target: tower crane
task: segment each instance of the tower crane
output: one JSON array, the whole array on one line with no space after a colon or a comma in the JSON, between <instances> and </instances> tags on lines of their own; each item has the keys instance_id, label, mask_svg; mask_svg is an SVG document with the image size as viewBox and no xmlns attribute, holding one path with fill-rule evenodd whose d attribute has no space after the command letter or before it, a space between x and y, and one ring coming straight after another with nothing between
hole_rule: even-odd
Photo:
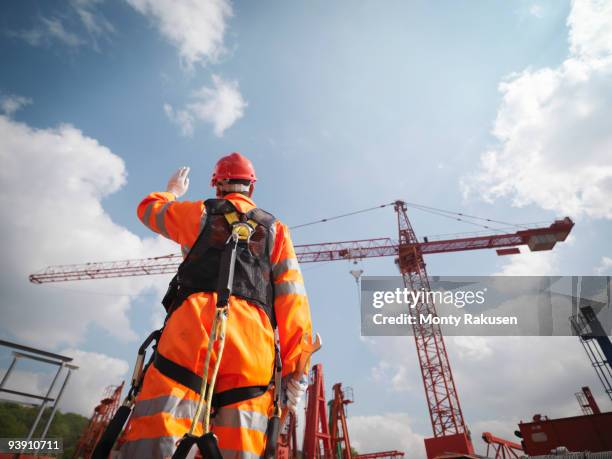
<instances>
[{"instance_id":1,"label":"tower crane","mask_svg":"<svg viewBox=\"0 0 612 459\"><path fill-rule=\"evenodd\" d=\"M367 258L394 256L406 288L417 291L430 289L424 255L484 249L496 249L498 255L520 254L520 246L526 246L532 251L552 250L557 242L564 241L572 230L574 223L568 216L547 226L517 225L410 203L400 200L372 208L300 225L305 226L392 205L397 217L399 239L381 238L299 245L295 246L297 258L302 263L323 262L339 260L359 260ZM427 454L430 458L447 451L469 454L474 452L468 429L464 419L443 336L439 324L414 324L413 333L434 437L425 440ZM53 282L124 277L157 274L174 274L182 259L178 253L165 256L131 260L52 266L30 276L30 281L39 284ZM419 241L408 217L408 206L455 220L479 225L489 230L487 234L474 234L465 236ZM437 315L434 303L422 302L410 311L417 316L430 314ZM489 223L499 223L513 226L514 231L507 228L490 228Z\"/></svg>"}]
</instances>

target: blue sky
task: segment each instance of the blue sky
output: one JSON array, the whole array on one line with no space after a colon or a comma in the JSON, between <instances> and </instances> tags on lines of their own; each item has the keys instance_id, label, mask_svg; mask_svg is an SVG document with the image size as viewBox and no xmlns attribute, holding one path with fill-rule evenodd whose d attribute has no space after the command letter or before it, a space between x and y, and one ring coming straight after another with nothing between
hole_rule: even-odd
<instances>
[{"instance_id":1,"label":"blue sky","mask_svg":"<svg viewBox=\"0 0 612 459\"><path fill-rule=\"evenodd\" d=\"M209 1L192 12L193 21L179 22L166 1L142 0L119 2L76 0L69 2L13 2L0 5L0 87L7 135L0 151L10 167L2 182L2 202L22 202L31 218L27 225L55 225L32 190L52 186L59 194L52 202L67 213L54 228L67 228L68 234L51 230L33 242L32 254L9 250L19 232L20 224L9 222L5 241L15 278L47 265L146 256L177 250L153 237L134 215L137 203L149 192L163 189L170 174L181 165L191 166L191 187L185 199L210 197L209 176L217 157L237 149L251 158L258 172L256 203L292 225L400 199L512 222L550 221L569 214L578 222L571 239L551 253L501 259L491 252L431 256L427 261L430 274L609 274L612 260L610 191L612 182L611 135L602 123L610 109L596 102L610 98L610 10L595 1L435 2L376 1L248 2ZM383 415L401 438L387 448L419 448L421 436L431 435L412 342L405 339L360 340L356 288L348 262L303 266L315 327L326 340L320 356L328 386L339 380L354 387L357 401L350 409L357 443L377 445L366 427ZM12 285L7 279L3 305L11 326L0 325L0 337L53 349L95 354L119 377L160 310L157 301L167 278L154 278L137 283L89 282L52 286ZM564 387L550 396L545 375L532 376L541 386L541 399L518 405L494 387L475 385L473 372L492 375L509 366L508 382L529 365L534 371L552 364L562 346L576 385L589 383L596 392L600 389L576 340L540 341L533 362L499 361L507 345L498 340L448 343L466 418L478 437L482 426L511 433L518 418L529 419L535 410L561 416L575 412L572 392ZM396 219L390 208L294 231L295 244L396 235ZM472 226L411 210L412 221L419 236L474 230ZM84 315L71 336L71 317L57 337L46 341L38 310L50 314ZM395 275L391 258L360 263L368 275ZM28 172L32 161L45 157L55 178ZM74 204L77 213L94 209L86 231L66 211ZM56 134L53 152L29 140L44 132ZM99 222L109 225L108 249L97 248ZM55 251L52 237L78 240L67 250ZM80 169L73 167L81 147L92 151ZM126 329L118 333L103 324L113 316ZM101 178L89 187L87 173L105 171ZM72 312L50 311L41 298ZM534 345L524 338L512 344L526 350ZM60 127L69 124L78 131L69 136ZM85 401L67 406L87 412ZM89 198L76 207L79 189ZM100 312L80 312L93 304ZM7 99L21 109L7 110ZM63 144L77 146L64 155Z\"/></svg>"}]
</instances>

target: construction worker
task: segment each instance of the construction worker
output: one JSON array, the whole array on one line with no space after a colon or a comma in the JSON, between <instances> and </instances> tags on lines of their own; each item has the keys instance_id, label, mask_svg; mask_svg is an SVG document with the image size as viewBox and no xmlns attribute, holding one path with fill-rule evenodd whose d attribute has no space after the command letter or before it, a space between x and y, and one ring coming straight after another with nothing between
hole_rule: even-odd
<instances>
[{"instance_id":1,"label":"construction worker","mask_svg":"<svg viewBox=\"0 0 612 459\"><path fill-rule=\"evenodd\" d=\"M287 226L257 207L252 199L256 174L251 162L239 153L233 153L219 160L212 175L211 186L215 187L217 199L191 201L176 201L189 189L188 167L180 168L170 179L165 192L152 192L137 206L138 217L148 228L180 244L184 259L193 250L183 271L179 268L179 288L158 344L154 361L147 369L129 422L123 437L120 458L167 458L172 456L177 443L190 427L199 395L193 382L201 377L215 309L217 277L220 263L217 248L227 242L231 220L249 221L255 228L249 243L249 256L237 258L233 292L230 298L225 345L214 390L217 403L212 421L212 431L218 438L218 444L224 459L256 459L263 454L266 443L266 428L272 412L273 390L272 378L275 364L275 323L280 349L283 379L284 407L294 411L306 388L305 374L294 374L305 334L311 336L311 317L303 280ZM213 352L210 367L214 364L217 355Z\"/></svg>"}]
</instances>

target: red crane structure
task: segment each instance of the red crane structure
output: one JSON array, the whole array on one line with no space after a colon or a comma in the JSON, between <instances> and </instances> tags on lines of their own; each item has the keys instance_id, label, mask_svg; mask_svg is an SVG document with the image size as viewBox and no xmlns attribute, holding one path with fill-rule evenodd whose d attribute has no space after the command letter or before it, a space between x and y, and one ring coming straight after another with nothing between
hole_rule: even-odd
<instances>
[{"instance_id":1,"label":"red crane structure","mask_svg":"<svg viewBox=\"0 0 612 459\"><path fill-rule=\"evenodd\" d=\"M600 414L601 411L589 387L587 386L583 386L580 392L575 393L576 398L584 415L593 414Z\"/></svg>"},{"instance_id":2,"label":"red crane structure","mask_svg":"<svg viewBox=\"0 0 612 459\"><path fill-rule=\"evenodd\" d=\"M353 403L352 388L346 388L343 390L341 383L336 383L332 388L334 396L330 403L330 433L333 450L337 459L352 459L352 454L345 409L346 405Z\"/></svg>"},{"instance_id":3,"label":"red crane structure","mask_svg":"<svg viewBox=\"0 0 612 459\"><path fill-rule=\"evenodd\" d=\"M89 422L83 431L80 437L72 459L89 459L100 437L121 403L121 395L124 384L123 382L118 386L110 386L106 388L103 398L98 405L94 408L94 412Z\"/></svg>"},{"instance_id":4,"label":"red crane structure","mask_svg":"<svg viewBox=\"0 0 612 459\"><path fill-rule=\"evenodd\" d=\"M491 448L495 454L495 459L519 459L519 457L525 455L520 444L495 436L489 432L485 432L481 435L483 440L487 445L487 449L486 456L489 457L489 452Z\"/></svg>"},{"instance_id":5,"label":"red crane structure","mask_svg":"<svg viewBox=\"0 0 612 459\"><path fill-rule=\"evenodd\" d=\"M368 453L360 455L354 455L351 446L346 414L346 406L354 401L352 388L343 388L341 383L334 384L333 389L334 397L329 402L329 418L327 417L323 378L323 368L321 364L316 364L311 369L305 409L306 424L304 432L303 449L303 459L401 459L405 453L396 450ZM277 454L277 459L282 459Z\"/></svg>"},{"instance_id":6,"label":"red crane structure","mask_svg":"<svg viewBox=\"0 0 612 459\"><path fill-rule=\"evenodd\" d=\"M306 395L306 415L303 446L302 447L304 459L333 459L333 454L327 414L327 409L324 389L323 372L323 368L321 364L315 364L310 371L310 380Z\"/></svg>"},{"instance_id":7,"label":"red crane structure","mask_svg":"<svg viewBox=\"0 0 612 459\"><path fill-rule=\"evenodd\" d=\"M406 287L417 291L430 289L424 255L482 249L496 249L499 256L520 253L519 246L526 246L532 251L551 250L557 243L566 239L574 224L569 217L555 221L548 226L511 225L519 229L513 232L503 229L493 229L481 224L489 233L435 240L418 240L408 217L407 210L408 206L469 223L465 218L470 218L492 222L496 221L412 204L398 200L393 203L397 218L399 239L381 238L301 245L295 245L297 258L301 263L322 262L338 260L358 260L375 257L395 256ZM414 324L413 331L433 433L433 437L425 440L427 455L431 458L448 451L469 454L473 454L473 448L462 412L452 372L440 326L435 324ZM41 283L174 273L182 260L179 254L160 257L109 262L100 262L72 265L52 266L30 276L31 283ZM436 315L435 305L431 303L421 303L410 309L413 315L430 314ZM362 212L358 211L335 218Z\"/></svg>"}]
</instances>

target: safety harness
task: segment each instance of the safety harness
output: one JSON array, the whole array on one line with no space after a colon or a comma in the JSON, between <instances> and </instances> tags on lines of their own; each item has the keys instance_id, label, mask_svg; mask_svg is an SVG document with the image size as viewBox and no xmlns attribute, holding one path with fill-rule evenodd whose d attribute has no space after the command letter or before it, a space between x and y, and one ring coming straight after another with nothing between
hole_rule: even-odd
<instances>
[{"instance_id":1,"label":"safety harness","mask_svg":"<svg viewBox=\"0 0 612 459\"><path fill-rule=\"evenodd\" d=\"M274 308L274 291L270 258L274 239L273 232L274 216L256 207L247 213L239 213L229 200L219 199L205 200L206 221L194 245L187 255L171 282L162 302L167 312L165 324L176 309L192 294L200 292L217 292L216 311L212 326L205 360L203 377L163 356L157 349L157 343L163 332L163 328L152 333L140 347L128 395L103 434L91 458L100 459L107 457L131 413L137 395L147 368L152 364L163 374L199 394L199 400L190 430L179 442L173 458L185 458L195 443L205 459L222 459L215 436L210 430L211 411L221 407L260 396L274 385L274 412L267 429L268 440L264 457L274 458L280 425L281 410L280 393L282 366ZM214 394L214 388L223 350L230 295L245 299L259 307L266 313L275 332L275 347L274 370L268 385L240 387ZM197 437L193 434L204 409L204 436ZM209 381L208 374L210 359L215 344L217 344L217 358ZM154 353L144 366L146 350L153 343Z\"/></svg>"},{"instance_id":2,"label":"safety harness","mask_svg":"<svg viewBox=\"0 0 612 459\"><path fill-rule=\"evenodd\" d=\"M259 208L253 209L246 213L239 213L230 201L222 199L210 199L205 202L205 223L195 243L180 266L162 302L170 314L192 294L200 292L216 292L221 270L221 258L231 233L231 228L235 227L242 232L241 237L246 236L245 232L252 231L249 240L241 239L237 247L234 281L232 295L242 298L259 307L265 312L274 327L276 322L273 310L274 298L274 289L271 277L272 268L270 261L274 236L274 225L275 217Z\"/></svg>"}]
</instances>

